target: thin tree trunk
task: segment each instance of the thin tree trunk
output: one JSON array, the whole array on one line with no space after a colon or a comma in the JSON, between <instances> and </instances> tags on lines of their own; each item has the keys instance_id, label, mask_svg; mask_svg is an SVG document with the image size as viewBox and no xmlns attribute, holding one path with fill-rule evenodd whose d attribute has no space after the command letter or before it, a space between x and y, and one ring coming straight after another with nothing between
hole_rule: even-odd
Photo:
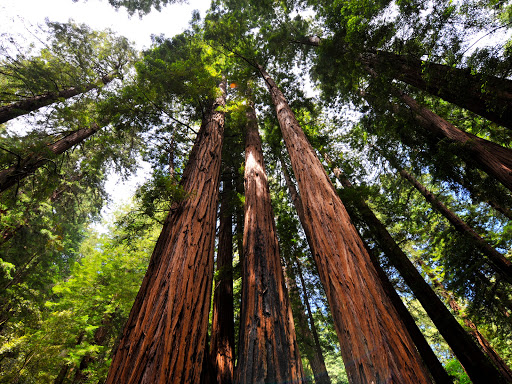
<instances>
[{"instance_id":1,"label":"thin tree trunk","mask_svg":"<svg viewBox=\"0 0 512 384\"><path fill-rule=\"evenodd\" d=\"M220 86L222 95L215 100L209 113L203 122L182 177L181 185L191 196L171 208L151 258L150 263L112 362L106 384L170 383L199 383L206 344L213 273L213 260L216 214L220 174L221 154L223 138L224 112L219 107L225 105L226 84L224 80Z\"/></svg>"},{"instance_id":2,"label":"thin tree trunk","mask_svg":"<svg viewBox=\"0 0 512 384\"><path fill-rule=\"evenodd\" d=\"M319 366L317 375L315 373L315 383L320 384L330 384L331 382L325 363L316 326L313 317L309 297L304 278L302 271L302 268L299 261L295 258L295 264L297 267L299 279L301 284L302 290L304 297L304 302L306 306L310 327L315 345L315 351L318 361L317 365Z\"/></svg>"},{"instance_id":3,"label":"thin tree trunk","mask_svg":"<svg viewBox=\"0 0 512 384\"><path fill-rule=\"evenodd\" d=\"M295 304L292 304L292 313L297 325L297 333L301 335L301 339L304 346L305 352L313 373L315 384L329 384L331 383L325 364L322 352L316 348L314 335L308 323L308 318L306 314L306 309L300 298L300 293L296 281L297 277L292 268L292 261L285 262L285 279L290 295L293 293L296 298ZM294 254L289 256L295 259Z\"/></svg>"},{"instance_id":4,"label":"thin tree trunk","mask_svg":"<svg viewBox=\"0 0 512 384\"><path fill-rule=\"evenodd\" d=\"M0 124L4 123L19 116L21 116L37 110L45 106L47 106L61 99L67 99L82 93L84 93L107 84L113 80L115 76L113 75L106 75L99 81L79 87L70 87L57 92L53 92L28 98L23 100L2 106L0 106Z\"/></svg>"},{"instance_id":5,"label":"thin tree trunk","mask_svg":"<svg viewBox=\"0 0 512 384\"><path fill-rule=\"evenodd\" d=\"M414 266L407 256L396 243L385 227L369 207L363 199L354 199L353 203L359 212L362 218L394 267L398 270L437 328L470 376L474 383L485 383L487 378L494 379L496 383L503 381L483 353L454 317ZM340 175L339 180L345 188L352 188L351 183L345 178ZM441 372L441 379L434 377L436 381L447 382L442 379L444 375ZM433 367L431 362L426 361L428 368Z\"/></svg>"},{"instance_id":6,"label":"thin tree trunk","mask_svg":"<svg viewBox=\"0 0 512 384\"><path fill-rule=\"evenodd\" d=\"M269 75L260 65L259 69L268 86L277 114L283 137L287 147L302 199L306 221L301 224L311 232L313 242L314 256L322 283L326 293L333 316L348 377L352 383L427 383L431 382L411 339L380 283L376 272L360 238L345 209L314 151L301 129L283 95Z\"/></svg>"},{"instance_id":7,"label":"thin tree trunk","mask_svg":"<svg viewBox=\"0 0 512 384\"><path fill-rule=\"evenodd\" d=\"M230 172L223 177L223 190L221 194L221 199L219 215L219 234L217 260L216 271L217 269L217 278L214 291L213 306L212 333L210 343L210 351L212 363L218 384L230 384L233 382L234 362L234 323L233 288L233 269L232 265L233 253L233 245L232 212L229 207L231 202L232 190L232 176Z\"/></svg>"},{"instance_id":8,"label":"thin tree trunk","mask_svg":"<svg viewBox=\"0 0 512 384\"><path fill-rule=\"evenodd\" d=\"M318 336L315 324L313 320L308 296L299 261L294 257L298 270L298 274L301 282L304 299L307 308L311 329L308 328L306 319L306 326L301 327L305 330L302 333L304 338L314 341L314 348L309 352L308 356L315 379L315 383L320 384L330 384L331 382L325 363L320 345ZM280 157L281 166L285 180L290 193L291 198L298 215L301 222L305 221L304 213L302 203L299 195L291 179L285 162L282 155ZM309 244L311 238L311 234L305 230L306 238ZM301 306L298 310L300 317L305 311L301 302ZM291 284L296 285L293 280ZM305 320L298 319L299 322ZM312 249L310 244L310 250Z\"/></svg>"},{"instance_id":9,"label":"thin tree trunk","mask_svg":"<svg viewBox=\"0 0 512 384\"><path fill-rule=\"evenodd\" d=\"M461 219L440 201L438 200L436 196L414 178L413 176L403 169L401 169L395 161L387 157L393 167L397 169L400 175L418 190L432 206L450 222L458 232L470 238L478 248L488 259L497 272L505 279L512 283L512 263L506 257L484 241L478 234Z\"/></svg>"},{"instance_id":10,"label":"thin tree trunk","mask_svg":"<svg viewBox=\"0 0 512 384\"><path fill-rule=\"evenodd\" d=\"M455 143L462 144L462 151L467 151L466 158L469 156L471 161L488 174L499 180L507 189L512 190L512 150L465 132L459 129L430 110L422 106L411 97L403 92L396 92L399 96L409 107L415 114L417 120L422 127L438 136L446 138Z\"/></svg>"},{"instance_id":11,"label":"thin tree trunk","mask_svg":"<svg viewBox=\"0 0 512 384\"><path fill-rule=\"evenodd\" d=\"M293 319L279 254L279 249L262 152L254 108L251 104L248 111L245 156L245 204L243 276L242 293L242 305L240 319L240 339L237 370L237 383L266 383L299 382L303 380L302 364L296 341Z\"/></svg>"},{"instance_id":12,"label":"thin tree trunk","mask_svg":"<svg viewBox=\"0 0 512 384\"><path fill-rule=\"evenodd\" d=\"M460 306L450 292L448 292L439 279L423 261L419 257L415 260L427 275L442 296L456 315L462 319L465 325L469 330L469 332L479 344L482 349L493 362L495 366L501 373L504 378L512 383L512 372L505 362L501 358L483 335L479 332L477 327L461 310Z\"/></svg>"},{"instance_id":13,"label":"thin tree trunk","mask_svg":"<svg viewBox=\"0 0 512 384\"><path fill-rule=\"evenodd\" d=\"M487 75L472 74L469 69L461 69L420 60L409 56L399 55L388 52L380 51L376 53L366 53L360 56L360 60L366 65L379 72L404 82L465 109L469 110L498 124L512 129L512 81L510 80Z\"/></svg>"},{"instance_id":14,"label":"thin tree trunk","mask_svg":"<svg viewBox=\"0 0 512 384\"><path fill-rule=\"evenodd\" d=\"M447 384L453 382L425 339L423 335L409 312L398 295L378 261L374 254L368 248L365 244L367 250L381 282L385 290L407 329L427 368L431 374L436 384L446 383ZM345 187L352 187L346 178L343 178L340 169L334 168L333 170L336 177ZM350 217L357 217L350 209L350 205L346 208L349 213ZM356 208L360 203L366 205L365 201L356 202ZM330 159L324 153L327 163L330 163ZM385 232L390 237L384 226L383 227ZM382 225L379 220L375 217L378 223Z\"/></svg>"},{"instance_id":15,"label":"thin tree trunk","mask_svg":"<svg viewBox=\"0 0 512 384\"><path fill-rule=\"evenodd\" d=\"M58 374L53 383L54 384L63 384L65 380L69 370L69 366L68 364L64 364ZM79 334L75 343L76 346L80 345L85 335L85 331L81 331Z\"/></svg>"},{"instance_id":16,"label":"thin tree trunk","mask_svg":"<svg viewBox=\"0 0 512 384\"><path fill-rule=\"evenodd\" d=\"M53 383L54 384L63 384L68 372L69 368L70 367L66 364L62 366L61 369L58 374Z\"/></svg>"},{"instance_id":17,"label":"thin tree trunk","mask_svg":"<svg viewBox=\"0 0 512 384\"><path fill-rule=\"evenodd\" d=\"M458 155L467 162L497 179L506 186L511 184L512 180L512 173L508 170L512 169L512 150L465 132L454 126L428 109L421 106L413 99L409 96L396 90L395 94L403 100L410 108L414 112L413 116L421 127L441 139L447 139L454 143L462 145L462 151L458 151ZM488 198L483 197L481 193L475 191L471 184L467 182L464 178L457 178L457 182L465 188L478 200L488 204L497 211L501 213L512 220L512 211L509 209ZM389 107L394 113L399 113L405 109L398 104L390 104ZM366 99L370 104L374 101L365 91L359 90L359 94ZM372 71L372 75L377 76L376 72Z\"/></svg>"},{"instance_id":18,"label":"thin tree trunk","mask_svg":"<svg viewBox=\"0 0 512 384\"><path fill-rule=\"evenodd\" d=\"M0 172L0 193L12 186L35 171L48 162L52 156L59 155L63 153L92 135L100 129L100 128L97 124L93 123L90 128L82 128L47 146L45 153L33 153L18 161L16 165L1 171Z\"/></svg>"},{"instance_id":19,"label":"thin tree trunk","mask_svg":"<svg viewBox=\"0 0 512 384\"><path fill-rule=\"evenodd\" d=\"M113 313L105 314L102 319L101 324L96 330L94 334L94 345L100 346L104 346L108 340L108 336L110 332L115 314L115 310ZM82 359L77 370L73 379L73 384L77 384L85 382L88 378L88 374L84 371L97 359L90 354L86 354Z\"/></svg>"}]
</instances>

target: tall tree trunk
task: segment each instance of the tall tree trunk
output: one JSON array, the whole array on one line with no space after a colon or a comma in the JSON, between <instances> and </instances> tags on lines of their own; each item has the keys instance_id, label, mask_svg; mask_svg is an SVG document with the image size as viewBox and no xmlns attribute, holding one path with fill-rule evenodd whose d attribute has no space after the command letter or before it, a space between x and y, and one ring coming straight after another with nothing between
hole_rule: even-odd
<instances>
[{"instance_id":1,"label":"tall tree trunk","mask_svg":"<svg viewBox=\"0 0 512 384\"><path fill-rule=\"evenodd\" d=\"M512 80L497 77L490 75L473 74L471 70L467 68L462 69L426 61L409 56L383 51L368 52L358 55L359 60L368 67L395 79L402 81L428 93L440 97L449 102L505 127L512 129ZM294 42L318 47L322 40L315 35Z\"/></svg>"},{"instance_id":2,"label":"tall tree trunk","mask_svg":"<svg viewBox=\"0 0 512 384\"><path fill-rule=\"evenodd\" d=\"M26 177L48 162L52 156L59 155L63 153L77 144L85 140L99 130L100 128L95 122L88 128L83 128L69 134L52 144L49 144L43 153L33 153L24 158L19 160L17 164L1 171L0 172L0 193L12 186L22 179Z\"/></svg>"},{"instance_id":3,"label":"tall tree trunk","mask_svg":"<svg viewBox=\"0 0 512 384\"><path fill-rule=\"evenodd\" d=\"M331 382L325 363L319 341L319 339L314 321L312 315L307 292L300 264L300 262L294 257L298 271L298 275L301 282L304 299L307 309L308 317L310 322L311 330L307 327L307 320L306 322L306 326L301 327L305 330L302 333L306 340L310 339L314 341L314 348L309 352L308 356L315 379L315 383L330 384ZM283 156L280 156L281 168L293 203L301 222L305 221L304 213L302 203L299 195L291 179L285 162ZM311 240L311 234L304 228L308 245ZM299 316L305 312L301 303L302 308L298 308ZM309 246L312 253L313 252L310 244ZM305 320L298 319L298 321L303 321ZM294 281L290 282L295 285ZM310 335L306 334L310 331Z\"/></svg>"},{"instance_id":4,"label":"tall tree trunk","mask_svg":"<svg viewBox=\"0 0 512 384\"><path fill-rule=\"evenodd\" d=\"M209 113L204 120L191 153L180 184L191 196L171 208L152 255L148 269L123 332L121 340L113 359L106 383L112 384L159 383L199 383L206 344L207 330L213 275L213 258L216 218L224 124L224 113L220 107L225 105L226 86L224 80L220 86L222 95L215 100Z\"/></svg>"},{"instance_id":5,"label":"tall tree trunk","mask_svg":"<svg viewBox=\"0 0 512 384\"><path fill-rule=\"evenodd\" d=\"M370 52L360 55L360 60L366 65L378 72L404 82L433 95L438 96L451 103L475 113L505 127L512 129L512 81L510 80L487 75L472 74L470 69L460 69L445 65L432 63L408 56L395 54L390 52L379 51L375 53Z\"/></svg>"},{"instance_id":6,"label":"tall tree trunk","mask_svg":"<svg viewBox=\"0 0 512 384\"><path fill-rule=\"evenodd\" d=\"M430 110L422 106L411 97L405 93L396 91L399 96L409 107L414 112L416 119L422 127L438 136L446 138L455 143L462 145L462 149L466 154L462 153L463 157L468 158L481 169L501 182L507 189L512 190L512 150L474 135L463 131L459 129Z\"/></svg>"},{"instance_id":7,"label":"tall tree trunk","mask_svg":"<svg viewBox=\"0 0 512 384\"><path fill-rule=\"evenodd\" d=\"M230 384L233 382L234 362L234 317L233 294L233 271L232 267L233 249L232 211L229 207L231 202L232 192L232 177L231 172L224 173L223 182L223 190L221 194L221 201L219 215L220 216L218 248L216 269L217 271L217 278L214 291L213 306L212 333L210 343L210 350L212 363L218 384Z\"/></svg>"},{"instance_id":8,"label":"tall tree trunk","mask_svg":"<svg viewBox=\"0 0 512 384\"><path fill-rule=\"evenodd\" d=\"M450 222L458 232L470 238L482 253L486 256L493 267L503 278L512 283L512 263L506 257L484 241L473 229L458 216L442 203L437 197L405 170L399 167L397 163L389 157L386 157L393 167L397 169L400 175L418 190L432 206Z\"/></svg>"},{"instance_id":9,"label":"tall tree trunk","mask_svg":"<svg viewBox=\"0 0 512 384\"><path fill-rule=\"evenodd\" d=\"M293 319L279 254L279 249L263 158L263 154L253 105L248 110L245 156L245 205L243 279L242 290L242 305L240 317L240 341L238 353L237 383L266 383L299 382L303 380L302 364L296 341Z\"/></svg>"},{"instance_id":10,"label":"tall tree trunk","mask_svg":"<svg viewBox=\"0 0 512 384\"><path fill-rule=\"evenodd\" d=\"M285 278L289 293L294 295L296 297L295 304L292 304L292 313L297 325L297 333L300 334L306 355L311 367L314 376L315 384L323 383L327 384L331 383L325 364L322 352L317 350L315 343L315 339L311 330L308 324L308 318L306 314L306 309L300 298L300 293L296 281L296 275L293 271L291 261L285 262ZM289 256L295 259L294 254Z\"/></svg>"},{"instance_id":11,"label":"tall tree trunk","mask_svg":"<svg viewBox=\"0 0 512 384\"><path fill-rule=\"evenodd\" d=\"M394 267L398 270L437 328L455 354L474 383L485 383L487 379L495 383L503 382L503 380L484 354L454 317L414 266L407 256L397 244L382 223L375 215L363 199L354 199L353 203L362 217L363 221L367 224L376 240ZM345 178L340 175L339 180L345 188L352 188L351 183ZM426 362L430 368L431 363Z\"/></svg>"},{"instance_id":12,"label":"tall tree trunk","mask_svg":"<svg viewBox=\"0 0 512 384\"><path fill-rule=\"evenodd\" d=\"M403 303L386 274L380 265L378 260L374 253L365 245L381 282L390 299L405 325L425 364L436 384L444 383L448 384L453 382L440 362L418 327L415 321ZM391 237L383 225L373 214L373 213L363 200L358 200L353 205L361 214L366 224L365 213L371 213L377 222L370 221L381 225L376 228L383 231L375 231L378 236L381 233L386 234ZM350 188L351 185L348 179L344 178L339 168L334 168L333 171L336 177L345 188ZM351 218L358 217L354 212L354 208L348 205L347 210ZM329 156L324 152L324 157L327 163L331 163ZM367 223L370 227L373 234L374 228ZM388 250L384 248L387 255Z\"/></svg>"},{"instance_id":13,"label":"tall tree trunk","mask_svg":"<svg viewBox=\"0 0 512 384\"><path fill-rule=\"evenodd\" d=\"M113 75L106 75L98 81L83 86L66 88L57 92L53 92L28 98L2 106L0 106L0 124L4 123L19 116L21 116L37 110L45 106L47 106L61 99L67 99L82 93L84 93L107 84L113 80L115 76Z\"/></svg>"},{"instance_id":14,"label":"tall tree trunk","mask_svg":"<svg viewBox=\"0 0 512 384\"><path fill-rule=\"evenodd\" d=\"M307 140L282 93L260 65L259 69L268 86L277 114L283 137L287 147L302 199L306 221L302 225L308 229L312 235L314 256L322 283L326 293L333 316L349 380L353 383L427 383L431 382L409 335L378 280L377 274L358 234L313 149Z\"/></svg>"},{"instance_id":15,"label":"tall tree trunk","mask_svg":"<svg viewBox=\"0 0 512 384\"><path fill-rule=\"evenodd\" d=\"M367 248L380 280L390 299L405 325L414 343L433 379L436 384L452 384L453 380L448 374L430 346L409 311L404 304L385 272L380 265L376 257L371 250Z\"/></svg>"},{"instance_id":16,"label":"tall tree trunk","mask_svg":"<svg viewBox=\"0 0 512 384\"><path fill-rule=\"evenodd\" d=\"M419 125L442 140L447 139L453 143L461 144L461 150L457 150L457 155L470 164L497 179L506 187L512 184L512 173L508 170L512 169L512 150L497 144L463 131L456 127L428 109L420 105L412 98L404 93L395 90L395 94L405 102L413 112L413 116ZM457 177L457 182L469 191L474 198L487 204L510 219L512 219L512 211L489 198L483 197L465 178ZM396 104L389 104L388 108L395 113L399 113L403 112L404 108ZM360 89L359 94L363 97L371 104L375 100L366 92ZM372 70L374 75L378 75ZM454 178L453 174L450 177Z\"/></svg>"},{"instance_id":17,"label":"tall tree trunk","mask_svg":"<svg viewBox=\"0 0 512 384\"><path fill-rule=\"evenodd\" d=\"M469 332L479 344L482 349L493 362L496 367L505 379L512 383L512 372L505 362L501 358L483 335L479 331L477 327L467 316L461 309L459 305L451 293L447 291L447 290L439 280L439 279L425 263L419 257L415 260L427 275L441 295L445 300L456 315L462 319L465 325L469 330Z\"/></svg>"}]
</instances>

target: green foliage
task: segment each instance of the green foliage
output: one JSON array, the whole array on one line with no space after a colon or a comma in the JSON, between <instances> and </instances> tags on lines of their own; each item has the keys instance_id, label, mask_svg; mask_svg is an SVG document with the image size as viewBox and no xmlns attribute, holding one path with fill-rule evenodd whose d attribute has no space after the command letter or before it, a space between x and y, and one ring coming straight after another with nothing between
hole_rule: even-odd
<instances>
[{"instance_id":1,"label":"green foliage","mask_svg":"<svg viewBox=\"0 0 512 384\"><path fill-rule=\"evenodd\" d=\"M118 9L122 7L126 9L130 15L133 15L136 11L140 17L147 14L151 12L153 8L158 11L161 11L162 6L175 3L181 3L183 0L107 0L114 8ZM76 2L79 0L72 0Z\"/></svg>"},{"instance_id":2,"label":"green foliage","mask_svg":"<svg viewBox=\"0 0 512 384\"><path fill-rule=\"evenodd\" d=\"M4 40L0 48L0 104L6 104L26 98L58 91L71 87L82 87L92 83L101 85L102 77L116 75L121 77L126 70L126 65L134 60L134 51L126 38L117 36L110 30L99 32L91 30L88 26L76 24L72 22L66 23L47 22L47 29L42 32L49 37L44 47L38 51L32 47L21 47L14 37Z\"/></svg>"},{"instance_id":3,"label":"green foliage","mask_svg":"<svg viewBox=\"0 0 512 384\"><path fill-rule=\"evenodd\" d=\"M445 367L449 375L453 377L454 379L454 384L469 384L472 382L471 381L464 370L460 363L455 359L454 359L450 361L449 361Z\"/></svg>"},{"instance_id":4,"label":"green foliage","mask_svg":"<svg viewBox=\"0 0 512 384\"><path fill-rule=\"evenodd\" d=\"M510 7L501 2L339 1L214 1L204 22L195 13L189 30L173 37L158 36L139 59L126 40L107 31L96 32L83 25L48 23L49 39L43 50L4 43L0 65L0 102L4 104L72 86L83 86L115 72L121 78L108 86L54 106L22 135L1 128L0 170L33 153L42 153L52 161L0 197L0 288L0 358L2 382L50 382L66 367L69 382L85 360L84 382L99 382L105 378L112 350L140 284L160 224L171 208L190 197L178 184L200 122L205 120L223 77L237 86L228 92L223 153L224 170L236 181L231 203L236 225L235 302L239 304L242 280L240 265L243 224L243 150L247 103L255 103L263 130L265 158L282 257L296 281L301 267L304 280L291 298L295 313L308 296L331 381L347 383L333 321L303 233L284 186L282 167L290 169L265 86L257 80L256 63L267 66L288 99L308 139L321 155L328 154L329 168L338 167L357 185L350 191L339 191L345 205L363 196L410 258L423 261L422 273L433 273L501 355L511 361L510 310L512 290L498 278L477 249L447 223L419 194L399 178L382 154L394 157L498 250L509 254L512 238L509 218L491 209L488 202L510 209L512 201L504 187L477 169L471 155L464 148L420 130L408 108L393 108L400 101L390 93L390 84L413 95L420 102L462 129L505 146L511 146L509 130L391 78L392 61L383 64L377 77L370 75L360 59L366 54L385 51L471 70L475 74L510 77L510 44L472 48L473 36L489 33L510 18ZM116 228L101 236L87 230L87 224L96 219L106 198L102 183L110 169L128 176L142 159L151 165L151 177L137 190L134 205L116 216ZM430 344L459 384L469 381L420 306L382 256L384 266ZM47 151L47 144L95 122L102 130L73 150L58 158ZM109 0L112 5L140 15L174 2L167 0ZM321 91L321 98L305 97L304 74L309 72ZM380 255L378 244L356 213L352 218L371 248ZM445 84L463 93L466 86L462 77ZM309 35L322 37L319 48L302 44ZM308 345L298 332L299 346L304 359ZM315 12L311 18L299 12L306 8ZM105 340L99 341L100 330L107 328ZM426 65L422 74L430 80Z\"/></svg>"},{"instance_id":5,"label":"green foliage","mask_svg":"<svg viewBox=\"0 0 512 384\"><path fill-rule=\"evenodd\" d=\"M68 377L74 374L84 359L89 359L83 382L94 383L105 378L113 347L128 315L146 268L159 229L153 226L151 230L146 231L141 239L133 237L123 240L115 240L122 237L119 231L112 231L107 235L98 235L90 231L80 247L78 260L71 267L69 278L56 282L52 289L52 294L40 309L38 318L32 324L22 321L10 327L19 327L17 336L11 333L10 339L3 338L1 355L8 360L4 364L0 381L7 382L18 375L22 382L46 382L54 379L64 366L69 367ZM23 365L23 359L29 353L30 361Z\"/></svg>"}]
</instances>

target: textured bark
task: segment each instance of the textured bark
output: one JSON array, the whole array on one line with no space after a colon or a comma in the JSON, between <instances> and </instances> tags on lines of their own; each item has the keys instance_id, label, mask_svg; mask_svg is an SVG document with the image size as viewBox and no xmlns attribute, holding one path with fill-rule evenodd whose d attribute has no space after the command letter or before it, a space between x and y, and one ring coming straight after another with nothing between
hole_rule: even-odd
<instances>
[{"instance_id":1,"label":"textured bark","mask_svg":"<svg viewBox=\"0 0 512 384\"><path fill-rule=\"evenodd\" d=\"M113 80L114 75L106 75L99 81L79 87L70 87L57 92L52 92L42 95L32 97L0 107L0 124L4 123L19 116L21 116L37 110L45 106L47 106L61 99L67 99L77 95L91 90L107 84Z\"/></svg>"},{"instance_id":2,"label":"textured bark","mask_svg":"<svg viewBox=\"0 0 512 384\"><path fill-rule=\"evenodd\" d=\"M279 250L268 185L263 160L263 156L254 109L252 104L248 112L245 155L245 211L244 234L244 258L242 268L243 283L242 290L242 305L240 319L240 339L236 379L236 383L262 383L302 382L303 378L302 364L296 341L293 319L279 254Z\"/></svg>"},{"instance_id":3,"label":"textured bark","mask_svg":"<svg viewBox=\"0 0 512 384\"><path fill-rule=\"evenodd\" d=\"M368 206L363 199L355 199L354 204L366 224L392 264L400 273L435 325L465 369L474 383L485 383L487 379L497 383L503 382L502 378L479 348L454 317L414 266L407 256L396 243L385 227ZM350 183L345 177L338 177L345 188L352 188ZM426 361L428 368L433 367L431 362ZM434 377L435 381L442 380L443 374L441 373L441 378Z\"/></svg>"},{"instance_id":4,"label":"textured bark","mask_svg":"<svg viewBox=\"0 0 512 384\"><path fill-rule=\"evenodd\" d=\"M301 327L301 335L308 347L307 353L307 357L310 363L312 369L316 384L330 384L331 382L325 363L320 345L319 339L314 321L312 315L308 296L299 261L295 260L297 266L299 278L301 282L304 299L306 306L311 329L307 325L308 321L305 315L306 312L302 303L300 301L298 311L294 316ZM292 181L283 158L281 156L280 160L283 173L293 203L301 222L305 220L302 204L300 197ZM289 287L290 291L297 289L295 281L290 279ZM306 236L308 244L312 236L307 231ZM289 276L293 276L293 272L290 272ZM287 264L287 269L290 267Z\"/></svg>"},{"instance_id":5,"label":"textured bark","mask_svg":"<svg viewBox=\"0 0 512 384\"><path fill-rule=\"evenodd\" d=\"M486 256L493 267L503 278L512 283L512 262L507 259L506 257L484 241L471 227L461 219L440 201L438 200L436 196L420 183L410 174L403 169L402 169L392 160L388 158L391 163L399 172L399 174L418 190L432 206L450 222L458 232L466 236L472 240L477 248Z\"/></svg>"},{"instance_id":6,"label":"textured bark","mask_svg":"<svg viewBox=\"0 0 512 384\"><path fill-rule=\"evenodd\" d=\"M233 296L233 271L232 267L233 251L232 213L229 207L231 194L233 189L232 185L231 172L223 178L223 190L221 196L221 201L219 215L219 235L216 268L218 276L215 285L213 303L212 333L210 343L210 351L213 369L216 374L216 382L219 384L230 384L233 382L234 362L234 319Z\"/></svg>"},{"instance_id":7,"label":"textured bark","mask_svg":"<svg viewBox=\"0 0 512 384\"><path fill-rule=\"evenodd\" d=\"M465 132L459 129L430 110L420 105L411 97L403 92L398 95L411 109L415 113L416 119L422 127L438 136L449 139L449 140L462 146L462 150L466 152L466 158L468 154L471 161L476 164L484 171L498 180L508 189L512 191L512 150Z\"/></svg>"},{"instance_id":8,"label":"textured bark","mask_svg":"<svg viewBox=\"0 0 512 384\"><path fill-rule=\"evenodd\" d=\"M322 283L326 293L332 313L345 365L350 383L427 383L431 382L411 339L380 283L376 272L360 238L345 209L314 151L305 136L281 92L267 73L259 66L261 75L265 79L275 106L283 137L287 147L303 204L306 221L302 225L312 233L314 256Z\"/></svg>"},{"instance_id":9,"label":"textured bark","mask_svg":"<svg viewBox=\"0 0 512 384\"><path fill-rule=\"evenodd\" d=\"M380 51L376 53L366 53L360 56L360 60L366 65L380 73L382 73L439 97L462 108L469 110L498 124L512 129L512 81L488 75L473 75L469 69L461 69L420 60L409 56L399 55L388 52Z\"/></svg>"},{"instance_id":10,"label":"textured bark","mask_svg":"<svg viewBox=\"0 0 512 384\"><path fill-rule=\"evenodd\" d=\"M388 277L378 262L377 258L369 251L372 261L382 284L386 292L389 296L402 321L403 321L414 343L433 379L436 384L452 384L453 380L448 374L430 346L421 331L418 327L414 319L402 301Z\"/></svg>"},{"instance_id":11,"label":"textured bark","mask_svg":"<svg viewBox=\"0 0 512 384\"><path fill-rule=\"evenodd\" d=\"M99 130L100 128L97 124L93 123L90 128L83 128L75 131L54 143L47 146L45 153L33 153L22 159L15 165L1 171L0 172L0 193L4 191L32 173L42 166L49 162L52 156L60 155L77 144L85 140Z\"/></svg>"},{"instance_id":12,"label":"textured bark","mask_svg":"<svg viewBox=\"0 0 512 384\"><path fill-rule=\"evenodd\" d=\"M120 343L114 356L106 383L114 384L147 383L199 383L206 344L207 330L213 275L213 259L216 213L220 174L221 153L223 138L224 113L216 108L225 104L225 82L220 85L223 94L215 102L200 129L180 183L190 196L182 202L174 205L168 215L152 255L148 269L123 332Z\"/></svg>"},{"instance_id":13,"label":"textured bark","mask_svg":"<svg viewBox=\"0 0 512 384\"><path fill-rule=\"evenodd\" d=\"M495 366L499 370L502 375L508 382L512 382L512 372L505 362L501 358L483 335L479 331L477 327L467 316L461 309L459 305L453 296L443 285L439 280L439 279L432 271L419 257L416 261L427 275L441 295L456 315L462 319L466 327L468 328L470 333L478 343L482 349L493 362Z\"/></svg>"}]
</instances>

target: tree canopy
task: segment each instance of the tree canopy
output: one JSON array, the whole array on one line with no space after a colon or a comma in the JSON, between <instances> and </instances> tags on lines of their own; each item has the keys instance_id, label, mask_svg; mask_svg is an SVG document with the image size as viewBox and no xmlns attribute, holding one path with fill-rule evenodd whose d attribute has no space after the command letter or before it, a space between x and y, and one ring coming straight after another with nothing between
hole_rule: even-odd
<instances>
[{"instance_id":1,"label":"tree canopy","mask_svg":"<svg viewBox=\"0 0 512 384\"><path fill-rule=\"evenodd\" d=\"M357 383L363 382L512 383L512 257L512 139L512 75L510 5L494 1L283 1L213 0L204 18L194 11L186 30L175 36L152 36L152 46L138 53L128 40L109 30L96 31L84 24L47 22L41 44L27 46L13 36L0 36L0 383L276 382ZM144 162L150 170L128 205L118 208L100 234L95 228L109 199L105 184L111 173L129 179ZM108 0L111 5L142 17L177 3L169 0Z\"/></svg>"}]
</instances>

